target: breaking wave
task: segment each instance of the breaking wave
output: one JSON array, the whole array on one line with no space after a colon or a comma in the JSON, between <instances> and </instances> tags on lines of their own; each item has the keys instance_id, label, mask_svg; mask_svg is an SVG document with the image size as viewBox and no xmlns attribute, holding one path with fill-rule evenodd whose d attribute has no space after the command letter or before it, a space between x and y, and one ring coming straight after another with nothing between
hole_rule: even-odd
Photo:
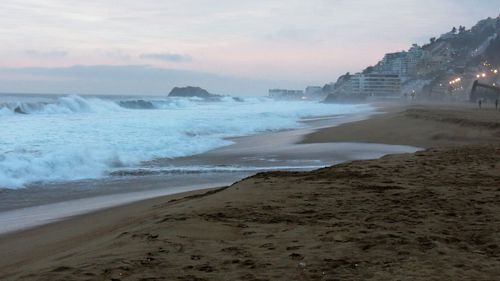
<instances>
[{"instance_id":1,"label":"breaking wave","mask_svg":"<svg viewBox=\"0 0 500 281\"><path fill-rule=\"evenodd\" d=\"M172 109L184 107L190 105L191 101L186 99L182 100L173 98L167 98L164 100L146 100L142 99L132 100L123 100L115 101L96 98L86 98L76 95L60 97L53 102L13 102L0 104L0 115L23 114L60 114L83 113L94 113L114 111L121 111L127 109L166 109L170 108Z\"/></svg>"},{"instance_id":2,"label":"breaking wave","mask_svg":"<svg viewBox=\"0 0 500 281\"><path fill-rule=\"evenodd\" d=\"M212 149L230 144L228 137L249 135L264 131L297 128L305 125L299 122L301 118L336 114L340 115L345 114L370 111L371 107L364 105L337 105L308 102L278 102L263 98L246 98L240 102L226 96L217 102L208 102L195 99L176 98L150 99L143 98L118 100L84 97L72 95L41 102L12 102L0 104L0 123L2 130L0 136L0 188L18 188L34 183L105 177L117 169L138 168L142 162L158 158L173 158L198 154Z\"/></svg>"},{"instance_id":3,"label":"breaking wave","mask_svg":"<svg viewBox=\"0 0 500 281\"><path fill-rule=\"evenodd\" d=\"M94 113L108 111L115 111L120 110L120 106L113 102L95 98L85 98L75 95L70 95L72 96L58 97L53 103L43 102L37 102L7 103L0 105L0 110L5 113L24 114L58 114L81 113Z\"/></svg>"},{"instance_id":4,"label":"breaking wave","mask_svg":"<svg viewBox=\"0 0 500 281\"><path fill-rule=\"evenodd\" d=\"M150 100L144 99L108 100L97 98L82 97L77 95L69 95L71 96L59 97L53 102L14 102L0 103L0 116L4 115L21 114L59 114L82 113L94 113L110 111L118 111L126 109L144 110L161 109L169 109L184 108L200 102L208 102L201 98L194 97L189 99L183 98L175 98L153 99ZM222 97L216 102L244 102L245 99L233 97Z\"/></svg>"}]
</instances>

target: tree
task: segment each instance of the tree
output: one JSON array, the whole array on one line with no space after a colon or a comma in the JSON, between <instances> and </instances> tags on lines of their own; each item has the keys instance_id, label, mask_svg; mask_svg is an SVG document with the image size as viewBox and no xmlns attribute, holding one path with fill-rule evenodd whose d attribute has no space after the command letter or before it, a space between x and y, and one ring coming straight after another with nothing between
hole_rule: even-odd
<instances>
[{"instance_id":1,"label":"tree","mask_svg":"<svg viewBox=\"0 0 500 281\"><path fill-rule=\"evenodd\" d=\"M454 34L456 34L457 30L456 27L453 27L451 32Z\"/></svg>"},{"instance_id":2,"label":"tree","mask_svg":"<svg viewBox=\"0 0 500 281\"><path fill-rule=\"evenodd\" d=\"M431 44L435 43L436 39L436 37L432 37L431 39L430 37L430 42Z\"/></svg>"},{"instance_id":3,"label":"tree","mask_svg":"<svg viewBox=\"0 0 500 281\"><path fill-rule=\"evenodd\" d=\"M465 33L466 31L466 30L465 26L461 26L460 24L459 30L459 34Z\"/></svg>"}]
</instances>

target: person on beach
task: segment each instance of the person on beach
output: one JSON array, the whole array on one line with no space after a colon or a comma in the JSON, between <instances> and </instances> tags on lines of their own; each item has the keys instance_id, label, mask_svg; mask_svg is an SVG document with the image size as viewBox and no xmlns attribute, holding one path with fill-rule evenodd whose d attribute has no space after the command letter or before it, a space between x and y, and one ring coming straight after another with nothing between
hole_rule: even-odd
<instances>
[{"instance_id":1,"label":"person on beach","mask_svg":"<svg viewBox=\"0 0 500 281\"><path fill-rule=\"evenodd\" d=\"M478 102L479 109L481 109L482 105L482 99L479 99Z\"/></svg>"}]
</instances>

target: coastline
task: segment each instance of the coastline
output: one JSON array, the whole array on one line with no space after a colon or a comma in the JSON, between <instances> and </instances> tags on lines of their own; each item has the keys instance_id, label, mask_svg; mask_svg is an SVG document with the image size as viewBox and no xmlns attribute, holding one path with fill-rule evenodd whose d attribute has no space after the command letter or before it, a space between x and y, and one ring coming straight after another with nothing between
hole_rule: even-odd
<instances>
[{"instance_id":1,"label":"coastline","mask_svg":"<svg viewBox=\"0 0 500 281\"><path fill-rule=\"evenodd\" d=\"M476 245L474 240L488 241L499 226L498 209L495 185L500 183L496 170L500 172L498 147L499 133L498 112L482 112L469 108L434 108L414 106L373 117L367 120L321 129L305 137L304 144L338 141L348 137L347 131L351 130L352 141L376 142L382 139L387 143L398 142L397 130L387 134L387 127L399 123L401 129L409 122L419 122L412 136L403 130L399 137L404 136L407 144L434 148L423 152L386 156L378 160L356 161L310 172L267 172L248 178L216 193L200 191L185 197L177 194L174 202L170 197L159 197L101 211L21 232L0 237L1 250L9 254L0 260L1 277L19 277L46 280L54 279L117 278L132 280L139 277L179 275L180 280L216 280L220 274L247 280L288 278L304 280L322 276L366 279L411 276L416 279L430 280L453 276L495 276L498 263L487 255L497 255L499 241L495 239ZM484 235L479 238L458 237L461 233L428 232L429 222L435 229L444 218L447 222L446 227L460 228L464 235ZM33 236L47 248L32 257L26 256ZM92 222L99 218L105 221L106 227L85 225L82 221ZM437 275L434 262L447 267ZM469 185L475 185L481 192L467 192ZM482 218L474 223L478 216L493 222L488 227ZM117 215L129 217L126 221L116 220ZM463 203L470 199L477 200L474 205ZM67 236L55 236L63 228ZM469 213L473 206L479 214ZM446 188L457 185L458 191ZM474 225L475 230L468 227L467 223ZM432 200L437 194L441 200ZM428 188L419 189L424 183Z\"/></svg>"},{"instance_id":2,"label":"coastline","mask_svg":"<svg viewBox=\"0 0 500 281\"><path fill-rule=\"evenodd\" d=\"M371 112L313 118L301 120L308 125L302 128L269 132L248 136L230 138L233 144L197 155L172 159L159 159L143 164L158 167L158 172L150 173L139 170L133 170L129 173L125 171L117 172L121 175L101 180L88 180L30 187L19 190L3 190L0 211L0 234L19 231L70 217L136 201L183 192L230 184L259 172L279 170L306 171L320 168L347 161L376 158L389 154L415 151L418 148L392 145L348 143L334 143L300 144L303 137L320 129L369 118L380 113L381 107Z\"/></svg>"}]
</instances>

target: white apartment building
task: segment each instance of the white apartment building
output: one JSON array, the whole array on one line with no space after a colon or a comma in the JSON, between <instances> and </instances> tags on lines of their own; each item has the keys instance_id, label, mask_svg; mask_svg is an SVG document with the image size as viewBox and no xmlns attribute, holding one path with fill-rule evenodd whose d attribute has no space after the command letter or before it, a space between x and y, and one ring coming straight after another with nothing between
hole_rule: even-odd
<instances>
[{"instance_id":1,"label":"white apartment building","mask_svg":"<svg viewBox=\"0 0 500 281\"><path fill-rule=\"evenodd\" d=\"M400 97L401 81L400 76L395 74L365 74L357 73L351 77L350 83L351 89L351 94L354 95L380 97Z\"/></svg>"},{"instance_id":2,"label":"white apartment building","mask_svg":"<svg viewBox=\"0 0 500 281\"><path fill-rule=\"evenodd\" d=\"M380 73L389 74L396 74L402 77L407 77L415 74L419 60L423 57L423 50L418 45L414 44L406 53L406 51L386 54L382 60L376 68L376 72Z\"/></svg>"}]
</instances>

